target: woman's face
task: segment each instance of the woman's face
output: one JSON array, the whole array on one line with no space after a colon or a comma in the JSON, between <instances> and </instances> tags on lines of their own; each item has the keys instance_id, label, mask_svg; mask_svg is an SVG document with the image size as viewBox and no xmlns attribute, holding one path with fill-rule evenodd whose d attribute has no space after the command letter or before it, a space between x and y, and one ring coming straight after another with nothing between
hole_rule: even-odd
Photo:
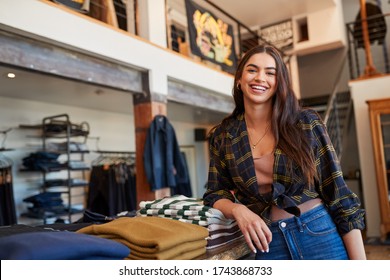
<instances>
[{"instance_id":1,"label":"woman's face","mask_svg":"<svg viewBox=\"0 0 390 280\"><path fill-rule=\"evenodd\" d=\"M239 81L239 83L243 92L244 101L259 104L270 102L272 97L276 90L276 70L276 63L273 57L266 53L257 53L252 56L247 62L244 66L242 75Z\"/></svg>"}]
</instances>

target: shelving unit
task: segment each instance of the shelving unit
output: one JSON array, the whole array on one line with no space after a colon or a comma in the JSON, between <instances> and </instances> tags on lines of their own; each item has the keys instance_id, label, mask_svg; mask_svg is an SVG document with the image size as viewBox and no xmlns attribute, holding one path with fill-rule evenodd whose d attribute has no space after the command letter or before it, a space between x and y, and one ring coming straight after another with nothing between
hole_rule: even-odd
<instances>
[{"instance_id":1,"label":"shelving unit","mask_svg":"<svg viewBox=\"0 0 390 280\"><path fill-rule=\"evenodd\" d=\"M86 197L86 189L88 186L87 176L86 172L91 169L84 161L85 154L90 152L85 144L89 133L89 126L87 122L75 125L71 122L68 114L61 114L59 115L45 117L42 121L42 125L32 126L20 126L24 128L39 128L42 132L41 136L42 140L42 150L39 151L40 155L45 155L55 160L40 163L38 167L42 174L43 178L43 182L41 186L41 194L45 194L48 199L58 200L59 195L63 201L63 206L55 205L57 211L42 211L42 218L45 225L49 218L65 219L71 224L73 214L81 213L84 209ZM77 196L74 192L78 188L78 193L79 201L74 201Z\"/></svg>"},{"instance_id":2,"label":"shelving unit","mask_svg":"<svg viewBox=\"0 0 390 280\"><path fill-rule=\"evenodd\" d=\"M373 148L375 160L376 173L378 193L378 197L381 216L381 239L385 240L390 233L390 99L381 99L368 101L367 102L369 106L371 130L372 134Z\"/></svg>"},{"instance_id":3,"label":"shelving unit","mask_svg":"<svg viewBox=\"0 0 390 280\"><path fill-rule=\"evenodd\" d=\"M0 149L0 226L8 226L17 223L15 202L14 198L13 181L12 168L13 170L13 161L2 153L14 150L5 147L5 143L8 133L13 129L8 129L3 131L0 131L0 135L2 135L2 139Z\"/></svg>"}]
</instances>

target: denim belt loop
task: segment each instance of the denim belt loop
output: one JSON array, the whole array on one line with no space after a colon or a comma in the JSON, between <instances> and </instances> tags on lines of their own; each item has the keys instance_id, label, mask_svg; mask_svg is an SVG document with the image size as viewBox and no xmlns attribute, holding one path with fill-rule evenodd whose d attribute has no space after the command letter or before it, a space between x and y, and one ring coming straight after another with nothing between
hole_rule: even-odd
<instances>
[{"instance_id":1,"label":"denim belt loop","mask_svg":"<svg viewBox=\"0 0 390 280\"><path fill-rule=\"evenodd\" d=\"M300 233L301 232L305 231L304 230L302 222L300 218L301 217L296 217L296 216L294 217L297 225L298 225Z\"/></svg>"}]
</instances>

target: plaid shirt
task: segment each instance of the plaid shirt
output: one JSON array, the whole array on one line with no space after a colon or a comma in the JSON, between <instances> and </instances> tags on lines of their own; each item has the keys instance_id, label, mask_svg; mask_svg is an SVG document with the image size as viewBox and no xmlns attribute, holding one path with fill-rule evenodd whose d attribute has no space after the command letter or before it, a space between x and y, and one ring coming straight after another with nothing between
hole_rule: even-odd
<instances>
[{"instance_id":1,"label":"plaid shirt","mask_svg":"<svg viewBox=\"0 0 390 280\"><path fill-rule=\"evenodd\" d=\"M365 228L364 219L365 210L361 209L359 199L346 185L336 153L328 135L326 127L317 113L309 108L301 111L299 118L299 124L310 139L310 144L315 156L315 162L319 179L313 186L305 182L302 171L297 166L293 165L293 172L289 172L287 166L287 155L277 146L274 153L273 181L272 199L267 199L259 193L255 169L246 126L243 114L232 120L224 128L220 125L215 130L210 140L210 158L209 175L207 189L203 197L205 204L211 206L218 200L224 198L234 201L238 201L262 217L267 224L271 224L270 217L271 206L275 205L297 216L301 215L298 205L317 197L321 198L327 207L340 233L344 234L353 229L361 229Z\"/></svg>"}]
</instances>

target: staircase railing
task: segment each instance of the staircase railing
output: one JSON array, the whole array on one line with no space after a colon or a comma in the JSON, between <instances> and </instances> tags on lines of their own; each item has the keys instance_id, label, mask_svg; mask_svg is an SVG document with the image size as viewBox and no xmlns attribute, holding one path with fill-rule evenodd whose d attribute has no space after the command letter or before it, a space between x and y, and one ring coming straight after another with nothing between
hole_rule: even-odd
<instances>
[{"instance_id":1,"label":"staircase railing","mask_svg":"<svg viewBox=\"0 0 390 280\"><path fill-rule=\"evenodd\" d=\"M341 75L344 68L346 64L347 58L348 50L346 50L343 55L343 59L336 77L332 92L328 100L324 117L324 121L327 127L328 133L338 156L339 160L341 160L343 149L343 147L347 137L346 137L351 117L352 107L352 101L349 94L347 96L347 100L341 100L341 96L338 91L341 79Z\"/></svg>"}]
</instances>

